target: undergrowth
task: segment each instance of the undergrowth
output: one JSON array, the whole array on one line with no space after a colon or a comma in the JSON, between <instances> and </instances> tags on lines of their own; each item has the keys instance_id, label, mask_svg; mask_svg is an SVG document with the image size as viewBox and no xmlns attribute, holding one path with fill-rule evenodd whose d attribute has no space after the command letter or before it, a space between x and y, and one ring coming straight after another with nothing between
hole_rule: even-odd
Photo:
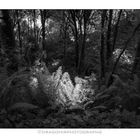
<instances>
[{"instance_id":1,"label":"undergrowth","mask_svg":"<svg viewBox=\"0 0 140 140\"><path fill-rule=\"evenodd\" d=\"M67 128L140 128L140 111L139 113L140 96L139 95L133 86L131 86L131 82L125 84L119 77L115 76L117 78L112 85L108 89L102 88L96 91L91 88L95 87L95 86L86 85L83 81L86 79L75 78L75 83L73 83L73 87L69 77L68 73L64 73L64 77L60 67L54 74L50 74L47 68L41 64L40 66L38 65L29 71L23 69L17 72L9 77L4 78L0 88L0 99L1 103L0 110L0 127L3 128ZM76 102L69 94L75 94L73 93L82 94L77 96L77 97L86 99ZM71 87L70 86L73 88L81 88L75 92L66 87ZM90 96L88 94L92 92L90 91L87 95L88 87L94 91ZM89 84L94 83L90 82ZM68 95L66 98L66 94Z\"/></svg>"}]
</instances>

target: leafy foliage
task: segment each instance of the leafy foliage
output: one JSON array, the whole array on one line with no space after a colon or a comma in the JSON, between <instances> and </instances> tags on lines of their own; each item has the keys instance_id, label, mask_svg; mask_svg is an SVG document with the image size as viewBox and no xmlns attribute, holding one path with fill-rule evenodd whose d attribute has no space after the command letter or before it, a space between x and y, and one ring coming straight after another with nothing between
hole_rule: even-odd
<instances>
[{"instance_id":1,"label":"leafy foliage","mask_svg":"<svg viewBox=\"0 0 140 140\"><path fill-rule=\"evenodd\" d=\"M140 127L140 97L139 93L140 75L140 44L139 33L140 21L139 10L81 10L36 10L2 10L0 24L0 66L0 128L4 127L25 128L29 127L64 128L136 128Z\"/></svg>"}]
</instances>

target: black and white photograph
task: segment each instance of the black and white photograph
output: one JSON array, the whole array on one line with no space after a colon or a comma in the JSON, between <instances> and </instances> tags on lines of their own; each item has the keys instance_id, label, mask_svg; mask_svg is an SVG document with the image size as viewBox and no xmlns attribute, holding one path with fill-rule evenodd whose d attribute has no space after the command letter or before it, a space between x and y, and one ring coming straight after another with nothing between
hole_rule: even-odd
<instances>
[{"instance_id":1,"label":"black and white photograph","mask_svg":"<svg viewBox=\"0 0 140 140\"><path fill-rule=\"evenodd\" d=\"M140 9L106 9L1 9L0 12L0 128L44 128L48 129L57 128L69 129L76 128L84 129L105 128L140 128Z\"/></svg>"}]
</instances>

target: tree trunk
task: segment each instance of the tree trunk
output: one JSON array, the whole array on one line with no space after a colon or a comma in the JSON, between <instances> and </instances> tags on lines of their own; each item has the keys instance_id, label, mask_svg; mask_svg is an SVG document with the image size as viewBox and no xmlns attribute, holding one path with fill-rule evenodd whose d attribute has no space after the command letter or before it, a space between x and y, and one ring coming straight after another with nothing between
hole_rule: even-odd
<instances>
[{"instance_id":1,"label":"tree trunk","mask_svg":"<svg viewBox=\"0 0 140 140\"><path fill-rule=\"evenodd\" d=\"M120 10L118 14L118 19L115 26L114 35L113 34L114 38L112 47L112 51L114 51L117 38L118 32L118 28L121 16L122 12L122 10Z\"/></svg>"},{"instance_id":2,"label":"tree trunk","mask_svg":"<svg viewBox=\"0 0 140 140\"><path fill-rule=\"evenodd\" d=\"M137 31L140 27L140 22L134 29L133 33L132 34L128 39L125 44L123 49L116 60L113 66L112 65L112 69L110 75L108 79L108 81L106 85L108 87L111 85L109 84L112 78L112 73L113 75L115 71L118 63L122 55L127 48L129 43L131 40L135 35Z\"/></svg>"},{"instance_id":3,"label":"tree trunk","mask_svg":"<svg viewBox=\"0 0 140 140\"><path fill-rule=\"evenodd\" d=\"M19 18L19 12L20 11L16 10L17 21L18 29L18 34L19 42L20 52L22 56L22 45L21 32L21 28Z\"/></svg>"},{"instance_id":4,"label":"tree trunk","mask_svg":"<svg viewBox=\"0 0 140 140\"><path fill-rule=\"evenodd\" d=\"M107 37L107 44L106 57L106 61L107 71L108 71L110 63L112 58L111 59L112 55L112 51L111 40L111 26L112 18L113 10L109 10L109 19L108 24Z\"/></svg>"},{"instance_id":5,"label":"tree trunk","mask_svg":"<svg viewBox=\"0 0 140 140\"><path fill-rule=\"evenodd\" d=\"M140 90L140 37L137 44L137 46L136 53L133 67L133 72L135 83L136 88L139 92Z\"/></svg>"},{"instance_id":6,"label":"tree trunk","mask_svg":"<svg viewBox=\"0 0 140 140\"><path fill-rule=\"evenodd\" d=\"M140 62L140 39L138 40L138 43L137 43L136 53L135 53L135 60L134 60L133 68L132 68L132 72L134 74L138 73L138 67ZM139 70L140 70L140 69ZM140 72L140 71L139 71Z\"/></svg>"},{"instance_id":7,"label":"tree trunk","mask_svg":"<svg viewBox=\"0 0 140 140\"><path fill-rule=\"evenodd\" d=\"M81 74L81 67L84 66L85 52L86 37L86 29L87 23L89 19L91 12L91 10L84 10L83 13L83 22L84 20L83 27L84 25L83 33L83 37L81 41L82 41L82 46L81 47L79 60L78 69L78 73ZM81 35L82 37L82 34Z\"/></svg>"},{"instance_id":8,"label":"tree trunk","mask_svg":"<svg viewBox=\"0 0 140 140\"><path fill-rule=\"evenodd\" d=\"M100 54L101 68L100 73L100 77L101 79L104 78L105 74L105 63L104 59L105 61L104 52L105 48L104 47L104 27L106 14L106 10L103 10L101 16L101 43Z\"/></svg>"},{"instance_id":9,"label":"tree trunk","mask_svg":"<svg viewBox=\"0 0 140 140\"><path fill-rule=\"evenodd\" d=\"M36 10L33 10L33 15L34 27L34 35L36 41Z\"/></svg>"},{"instance_id":10,"label":"tree trunk","mask_svg":"<svg viewBox=\"0 0 140 140\"><path fill-rule=\"evenodd\" d=\"M116 61L113 66L112 73L113 74L120 59L122 55L128 46L129 43L134 36L135 36L136 32L140 27L140 22L135 28L132 34L128 39L125 44L124 48L123 48L122 52L121 52L116 60Z\"/></svg>"},{"instance_id":11,"label":"tree trunk","mask_svg":"<svg viewBox=\"0 0 140 140\"><path fill-rule=\"evenodd\" d=\"M9 75L13 74L14 72L18 70L18 63L16 58L15 49L15 38L12 26L12 22L10 17L9 14L9 10L2 10L2 22L0 28L1 32L0 30L1 45L4 49L5 48L6 51L5 51L9 60L9 63L7 67L7 71Z\"/></svg>"},{"instance_id":12,"label":"tree trunk","mask_svg":"<svg viewBox=\"0 0 140 140\"><path fill-rule=\"evenodd\" d=\"M76 22L76 14L74 10L71 10L69 11L73 22L74 28L73 32L75 41L75 57L76 71L78 69L79 55L79 49L78 36L78 28Z\"/></svg>"},{"instance_id":13,"label":"tree trunk","mask_svg":"<svg viewBox=\"0 0 140 140\"><path fill-rule=\"evenodd\" d=\"M30 34L30 27L29 23L30 25L29 20L29 16L28 19L28 23L27 21L28 25L28 37Z\"/></svg>"},{"instance_id":14,"label":"tree trunk","mask_svg":"<svg viewBox=\"0 0 140 140\"><path fill-rule=\"evenodd\" d=\"M45 50L46 49L45 46L45 27L46 15L46 11L44 10L40 10L41 17L42 31L42 49Z\"/></svg>"},{"instance_id":15,"label":"tree trunk","mask_svg":"<svg viewBox=\"0 0 140 140\"><path fill-rule=\"evenodd\" d=\"M79 54L79 49L78 38L78 34L76 30L75 37L75 44L76 42L75 50L75 54L76 56L75 55L76 68L78 67Z\"/></svg>"},{"instance_id":16,"label":"tree trunk","mask_svg":"<svg viewBox=\"0 0 140 140\"><path fill-rule=\"evenodd\" d=\"M86 28L84 24L84 33L83 37L81 41L82 41L82 44L79 56L79 58L78 63L79 61L78 66L78 74L81 74L81 66L84 65L85 51L85 43L86 39L85 41L86 37Z\"/></svg>"},{"instance_id":17,"label":"tree trunk","mask_svg":"<svg viewBox=\"0 0 140 140\"><path fill-rule=\"evenodd\" d=\"M64 54L63 61L65 61L66 54L67 42L67 23L65 15L66 17L65 12L64 10L63 12L63 25L62 25L64 37L63 40L64 41L63 44L63 54L64 52L63 56Z\"/></svg>"}]
</instances>

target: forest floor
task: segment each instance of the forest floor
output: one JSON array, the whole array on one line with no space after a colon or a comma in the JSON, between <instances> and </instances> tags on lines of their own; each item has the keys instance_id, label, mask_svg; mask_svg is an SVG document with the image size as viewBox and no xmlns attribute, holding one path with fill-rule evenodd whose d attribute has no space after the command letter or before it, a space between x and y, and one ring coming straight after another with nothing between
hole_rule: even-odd
<instances>
[{"instance_id":1,"label":"forest floor","mask_svg":"<svg viewBox=\"0 0 140 140\"><path fill-rule=\"evenodd\" d=\"M0 115L0 128L139 128L140 126L140 115L137 115L133 112L129 112L125 110L121 113L117 108L116 110L112 110L112 112L108 112L106 111L100 112L97 110L85 110L87 111L77 110L67 111L61 110L61 111L56 108L56 109L47 108L45 109L41 109L23 110L18 110L10 112L6 111L5 109L1 110Z\"/></svg>"},{"instance_id":2,"label":"forest floor","mask_svg":"<svg viewBox=\"0 0 140 140\"><path fill-rule=\"evenodd\" d=\"M95 103L88 106L86 107L88 108L83 108L83 106L72 106L68 108L64 106L58 106L56 105L41 107L35 104L30 103L26 102L20 104L15 104L15 106L10 106L10 109L8 108L1 107L0 112L0 128L140 128L140 114L138 113L134 110L128 111L127 109L118 107L110 108L111 105L112 107L112 102L117 103L120 98L125 99L128 99L128 95L130 95L130 92L134 93L125 87L123 91L123 88L119 87L114 89L109 90L98 99ZM4 99L4 104L8 103L10 98L11 101L11 97L16 96L18 97L20 93L23 99L23 93L24 95L26 100L31 97L26 94L30 94L26 88L26 85L22 84L26 81L26 77L23 81L23 77L20 77L20 80L14 82L13 80L13 86L8 83L12 83L12 82L8 82L5 89L4 94L0 93L6 97L2 99ZM6 75L4 74L5 70L4 72L0 72L2 73L0 77L2 82L2 79L6 79ZM46 96L42 96L44 97L39 99L42 103L43 101L42 99ZM109 106L106 108L103 106L105 105ZM138 99L138 97L136 94L136 99ZM130 108L132 106L131 102L130 104ZM133 98L129 98L131 99L127 101L129 101ZM9 91L7 90L9 87ZM127 93L126 95L127 91L128 90L128 94ZM39 95L37 98L40 97ZM25 76L24 73L23 76ZM3 84L3 82L0 83ZM134 94L131 95L133 95L134 98ZM47 100L44 101L47 102ZM122 94L125 93L124 95Z\"/></svg>"}]
</instances>

